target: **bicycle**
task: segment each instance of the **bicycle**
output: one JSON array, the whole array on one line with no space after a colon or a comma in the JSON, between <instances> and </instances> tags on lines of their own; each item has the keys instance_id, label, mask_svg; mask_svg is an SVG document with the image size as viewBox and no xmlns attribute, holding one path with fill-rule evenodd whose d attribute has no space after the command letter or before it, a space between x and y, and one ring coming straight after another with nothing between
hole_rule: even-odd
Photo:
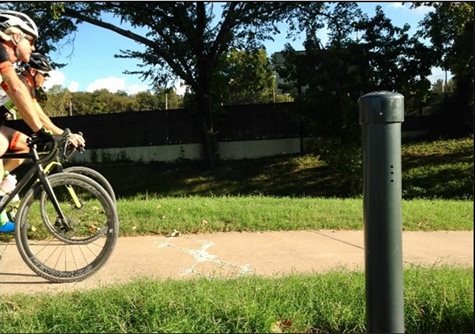
<instances>
[{"instance_id":1,"label":"bicycle","mask_svg":"<svg viewBox=\"0 0 475 334\"><path fill-rule=\"evenodd\" d=\"M62 149L57 149L56 158L45 165L44 170L47 175L53 172L62 172L75 173L87 176L97 182L107 191L115 206L117 203L115 192L112 186L104 176L97 171L91 168L83 166L72 166L64 168L62 163L68 161L71 156L77 151L81 152L85 151L83 147L76 148L68 144L67 137L71 133L70 129L66 128L61 136L58 147L62 147ZM19 206L19 202L12 202L10 206L7 209L7 214L10 220L13 221ZM83 135L80 131L79 134Z\"/></svg>"},{"instance_id":2,"label":"bicycle","mask_svg":"<svg viewBox=\"0 0 475 334\"><path fill-rule=\"evenodd\" d=\"M91 168L83 166L71 166L63 169L63 162L68 161L72 154L78 150L73 147L68 145L65 139L63 144L61 150L57 150L56 159L48 163L44 168L46 174L50 174L55 168L57 172L63 172L76 173L87 176L91 178L100 184L108 193L115 204L116 204L116 196L112 186L104 176L97 171ZM66 139L71 132L67 127L62 135L62 138ZM85 149L84 148L77 149L81 152ZM81 131L78 133L82 135Z\"/></svg>"},{"instance_id":3,"label":"bicycle","mask_svg":"<svg viewBox=\"0 0 475 334\"><path fill-rule=\"evenodd\" d=\"M51 162L57 154L58 144L65 136L54 137L50 147L40 155L37 149L37 143L33 140L28 141L29 153L6 153L0 159L28 159L33 161L33 165L18 182L15 188L0 200L0 212L6 209L12 199L30 184L29 189L22 198L15 217L15 227L14 236L19 253L26 264L38 275L52 282L74 282L83 280L98 271L108 260L118 239L119 223L115 205L106 190L94 180L84 175L66 172L47 175L42 164Z\"/></svg>"}]
</instances>

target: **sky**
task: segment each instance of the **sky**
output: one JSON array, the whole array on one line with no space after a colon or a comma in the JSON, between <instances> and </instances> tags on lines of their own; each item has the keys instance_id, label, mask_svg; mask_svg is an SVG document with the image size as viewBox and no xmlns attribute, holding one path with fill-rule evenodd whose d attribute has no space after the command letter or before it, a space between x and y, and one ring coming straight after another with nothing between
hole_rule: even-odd
<instances>
[{"instance_id":1,"label":"sky","mask_svg":"<svg viewBox=\"0 0 475 334\"><path fill-rule=\"evenodd\" d=\"M138 59L128 59L114 58L114 54L118 54L122 50L144 50L144 47L129 39L111 31L85 23L78 25L78 30L75 34L73 44L62 41L57 44L58 51L49 55L52 60L58 63L67 63L66 67L50 72L51 76L45 85L46 90L58 83L72 92L81 91L92 91L105 88L112 92L120 90L132 94L150 89L150 82L144 81L138 75L122 74L126 70L140 70L137 66ZM418 28L418 24L428 11L428 7L420 7L416 9L410 9L408 4L403 4L399 2L362 2L358 4L361 9L370 16L374 16L376 6L381 5L386 16L391 19L393 24L400 27L407 23L411 26L411 35ZM275 42L266 42L265 45L268 56L283 49L285 44L289 42L297 50L303 50L303 39L292 41L286 40L286 28L282 27L282 34L273 38ZM439 69L434 69L433 74L429 79L434 82L438 79L444 79L444 72ZM176 87L178 93L183 93L184 87L177 80ZM324 29L319 36L323 43L327 43ZM119 21L108 16L103 18L106 22ZM127 25L122 26L128 29L134 29Z\"/></svg>"}]
</instances>

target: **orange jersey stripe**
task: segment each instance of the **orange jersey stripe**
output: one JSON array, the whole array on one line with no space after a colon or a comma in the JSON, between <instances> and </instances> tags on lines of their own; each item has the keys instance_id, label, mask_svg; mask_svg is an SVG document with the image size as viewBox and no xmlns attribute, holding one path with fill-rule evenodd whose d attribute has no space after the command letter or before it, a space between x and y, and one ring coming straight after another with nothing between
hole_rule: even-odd
<instances>
[{"instance_id":1,"label":"orange jersey stripe","mask_svg":"<svg viewBox=\"0 0 475 334\"><path fill-rule=\"evenodd\" d=\"M21 133L17 131L17 132L14 133L10 142L9 148L8 149L12 151L16 151L20 148L17 148L17 144L20 138L21 134Z\"/></svg>"}]
</instances>

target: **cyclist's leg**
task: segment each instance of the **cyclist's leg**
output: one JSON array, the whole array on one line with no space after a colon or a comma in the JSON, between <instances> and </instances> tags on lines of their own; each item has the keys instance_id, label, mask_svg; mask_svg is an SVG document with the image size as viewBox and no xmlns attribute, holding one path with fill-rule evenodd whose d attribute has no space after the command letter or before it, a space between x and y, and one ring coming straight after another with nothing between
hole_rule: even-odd
<instances>
[{"instance_id":1,"label":"cyclist's leg","mask_svg":"<svg viewBox=\"0 0 475 334\"><path fill-rule=\"evenodd\" d=\"M14 223L11 222L6 212L2 211L0 214L0 233L8 233L14 231ZM9 143L8 132L8 128L0 125L0 157L8 150ZM4 160L0 159L0 182L2 182L4 174L4 166L3 161ZM0 198L4 197L4 193L0 193Z\"/></svg>"},{"instance_id":2,"label":"cyclist's leg","mask_svg":"<svg viewBox=\"0 0 475 334\"><path fill-rule=\"evenodd\" d=\"M0 126L0 156L4 156L2 155L5 154L8 149L9 145L9 140L7 132L8 132L6 127L2 126ZM0 177L3 177L4 171L3 159L2 161L0 158Z\"/></svg>"},{"instance_id":3,"label":"cyclist's leg","mask_svg":"<svg viewBox=\"0 0 475 334\"><path fill-rule=\"evenodd\" d=\"M29 151L26 141L28 137L21 132L5 126L1 126L0 131L0 155L3 155L7 150L12 152L21 153L25 153ZM13 223L19 199L18 195L16 195L8 209L0 213L0 223L4 222L2 231L0 228L0 232L8 232L14 229ZM23 163L24 159L12 159L4 160L0 159L0 183L2 182L6 171L10 172ZM0 197L4 195L4 190L0 189Z\"/></svg>"},{"instance_id":4,"label":"cyclist's leg","mask_svg":"<svg viewBox=\"0 0 475 334\"><path fill-rule=\"evenodd\" d=\"M29 151L27 144L27 136L23 133L14 129L2 125L0 132L4 138L8 139L7 150L12 152L19 153L25 153ZM10 172L16 168L24 162L24 159L9 159L4 161L4 169ZM0 155L3 155L6 151L1 152L0 150ZM0 146L1 149L1 143Z\"/></svg>"}]
</instances>

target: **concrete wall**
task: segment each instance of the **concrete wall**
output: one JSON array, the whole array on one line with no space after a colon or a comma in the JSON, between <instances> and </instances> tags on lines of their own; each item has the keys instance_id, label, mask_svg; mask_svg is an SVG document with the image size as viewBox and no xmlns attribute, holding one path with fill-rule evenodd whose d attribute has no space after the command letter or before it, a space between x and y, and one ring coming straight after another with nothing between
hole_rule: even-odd
<instances>
[{"instance_id":1,"label":"concrete wall","mask_svg":"<svg viewBox=\"0 0 475 334\"><path fill-rule=\"evenodd\" d=\"M201 156L201 144L193 144L167 145L112 148L87 149L83 154L75 154L71 161L76 163L85 162L95 162L100 163L107 162L126 161L143 162L174 161L178 159L200 160ZM219 143L219 154L222 159L227 160L265 157L279 155L300 153L300 138L288 138L284 139L256 140L223 142Z\"/></svg>"},{"instance_id":2,"label":"concrete wall","mask_svg":"<svg viewBox=\"0 0 475 334\"><path fill-rule=\"evenodd\" d=\"M107 148L87 149L83 154L75 154L71 161L77 163L85 162L90 163L98 163L126 161L129 162L170 162L180 159L197 160L201 159L201 144L195 143L190 144L164 145L111 148ZM253 140L220 142L218 152L221 159L226 160L251 159L281 155L302 153L306 151L307 145L311 138L286 138L282 139ZM423 136L428 132L426 131L411 131L402 133L402 138L413 138Z\"/></svg>"}]
</instances>

